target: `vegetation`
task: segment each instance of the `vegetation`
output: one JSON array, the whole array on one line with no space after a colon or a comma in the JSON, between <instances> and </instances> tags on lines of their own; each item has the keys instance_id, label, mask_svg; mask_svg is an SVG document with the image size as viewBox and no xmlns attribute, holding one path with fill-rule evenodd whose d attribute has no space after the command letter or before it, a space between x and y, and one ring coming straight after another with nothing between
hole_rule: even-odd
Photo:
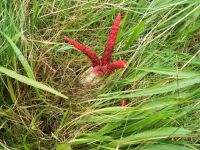
<instances>
[{"instance_id":1,"label":"vegetation","mask_svg":"<svg viewBox=\"0 0 200 150\"><path fill-rule=\"evenodd\" d=\"M59 150L82 149L110 149L163 150L167 149L182 150L194 150L200 149L200 118L200 39L200 2L195 0L142 0L134 1L128 0L104 1L86 0L82 1L60 0L1 0L0 5L0 149L55 149ZM95 87L82 86L79 82L80 75L91 65L89 60L70 45L63 40L64 34L92 48L101 56L111 27L116 16L119 12L123 15L112 60L127 60L128 66L124 69L120 69L105 77L101 83ZM121 107L122 99L127 101L127 107Z\"/></svg>"}]
</instances>

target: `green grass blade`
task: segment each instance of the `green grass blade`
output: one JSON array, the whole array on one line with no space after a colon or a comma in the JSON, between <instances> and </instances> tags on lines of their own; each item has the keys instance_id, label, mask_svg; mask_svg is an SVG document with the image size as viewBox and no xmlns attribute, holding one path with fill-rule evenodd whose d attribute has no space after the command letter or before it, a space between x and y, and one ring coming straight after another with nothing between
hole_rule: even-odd
<instances>
[{"instance_id":1,"label":"green grass blade","mask_svg":"<svg viewBox=\"0 0 200 150\"><path fill-rule=\"evenodd\" d=\"M165 68L140 68L136 70L141 70L147 72L151 72L155 73L168 75L177 77L177 75L180 77L184 77L189 78L195 76L200 76L200 74L195 72L193 72L189 71L191 72L180 71L179 70L177 74L177 70Z\"/></svg>"},{"instance_id":2,"label":"green grass blade","mask_svg":"<svg viewBox=\"0 0 200 150\"><path fill-rule=\"evenodd\" d=\"M16 45L6 34L1 31L0 32L0 33L7 41L11 46L12 47L15 54L18 59L21 63L25 70L29 78L34 79L35 81L35 77L31 68L28 62ZM41 98L40 94L38 89L35 89L37 96Z\"/></svg>"},{"instance_id":3,"label":"green grass blade","mask_svg":"<svg viewBox=\"0 0 200 150\"><path fill-rule=\"evenodd\" d=\"M195 149L184 146L177 145L167 144L155 144L147 146L143 149L141 150L195 150Z\"/></svg>"},{"instance_id":4,"label":"green grass blade","mask_svg":"<svg viewBox=\"0 0 200 150\"><path fill-rule=\"evenodd\" d=\"M13 102L14 103L15 103L17 98L16 97L13 87L13 85L8 76L7 81L8 91L10 94L11 98Z\"/></svg>"},{"instance_id":5,"label":"green grass blade","mask_svg":"<svg viewBox=\"0 0 200 150\"><path fill-rule=\"evenodd\" d=\"M190 135L191 133L192 132L188 130L183 128L173 127L164 127L166 128L161 128L153 130L145 131L137 134L131 135L125 138L120 139L122 140L118 140L115 142L122 144L133 144L140 143L144 141L152 140L161 139L172 137L186 137Z\"/></svg>"},{"instance_id":6,"label":"green grass blade","mask_svg":"<svg viewBox=\"0 0 200 150\"><path fill-rule=\"evenodd\" d=\"M18 48L14 42L4 33L1 31L0 32L0 33L7 41L13 49L14 52L24 68L25 69L27 74L29 78L34 79L35 79L35 77L29 64L25 57L24 57L22 53Z\"/></svg>"},{"instance_id":7,"label":"green grass blade","mask_svg":"<svg viewBox=\"0 0 200 150\"><path fill-rule=\"evenodd\" d=\"M144 96L148 96L152 95L165 93L177 90L178 89L187 88L185 87L191 86L195 84L200 83L200 76L195 76L195 77L187 79L181 80L179 82L177 86L177 82L173 82L169 84L164 85L157 87L147 88L143 90L135 92L132 92L127 94L111 96L108 94L105 96L109 99L120 98L130 98Z\"/></svg>"},{"instance_id":8,"label":"green grass blade","mask_svg":"<svg viewBox=\"0 0 200 150\"><path fill-rule=\"evenodd\" d=\"M65 143L61 143L60 145L59 143L56 147L56 150L71 150L71 148L69 144Z\"/></svg>"},{"instance_id":9,"label":"green grass blade","mask_svg":"<svg viewBox=\"0 0 200 150\"><path fill-rule=\"evenodd\" d=\"M140 33L144 27L146 22L147 21L143 21L139 23L135 28L132 34L124 48L124 50L126 50L130 48Z\"/></svg>"},{"instance_id":10,"label":"green grass blade","mask_svg":"<svg viewBox=\"0 0 200 150\"><path fill-rule=\"evenodd\" d=\"M0 67L0 72L5 74L10 77L15 79L21 82L34 87L48 92L58 96L62 97L66 99L68 99L68 97L62 94L56 90L41 83L34 80L21 75L16 73L16 72L13 71L3 67Z\"/></svg>"}]
</instances>

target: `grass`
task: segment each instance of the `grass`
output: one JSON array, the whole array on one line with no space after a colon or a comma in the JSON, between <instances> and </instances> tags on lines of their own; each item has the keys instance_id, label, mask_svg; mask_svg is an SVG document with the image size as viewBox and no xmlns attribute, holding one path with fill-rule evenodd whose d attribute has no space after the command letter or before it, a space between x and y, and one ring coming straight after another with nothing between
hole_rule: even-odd
<instances>
[{"instance_id":1,"label":"grass","mask_svg":"<svg viewBox=\"0 0 200 150\"><path fill-rule=\"evenodd\" d=\"M62 0L58 1L52 0L48 1L26 0L3 0L0 4L0 133L0 149L55 149L59 150L72 149L125 149L148 150L172 149L191 150L199 149L200 135L199 129L200 105L200 45L199 34L200 2L193 0L156 0L150 1L146 0L132 1L128 0L120 1L68 1ZM63 41L64 34L91 47L100 55L103 53L109 30L118 11L122 13L122 19L113 58L127 60L129 64L125 69L119 70L103 79L100 85L90 88L80 85L78 81L81 75L90 65L89 60L71 46ZM127 102L127 107L121 107L121 102L125 98Z\"/></svg>"}]
</instances>

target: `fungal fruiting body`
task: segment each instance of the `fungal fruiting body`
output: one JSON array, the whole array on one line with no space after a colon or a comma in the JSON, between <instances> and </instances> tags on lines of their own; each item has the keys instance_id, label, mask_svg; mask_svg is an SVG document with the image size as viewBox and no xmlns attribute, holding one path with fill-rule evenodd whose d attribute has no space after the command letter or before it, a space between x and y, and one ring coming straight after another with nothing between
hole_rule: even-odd
<instances>
[{"instance_id":1,"label":"fungal fruiting body","mask_svg":"<svg viewBox=\"0 0 200 150\"><path fill-rule=\"evenodd\" d=\"M110 35L109 35L104 53L101 59L99 58L95 52L90 48L68 37L64 36L64 40L75 47L75 48L79 50L87 56L91 61L92 65L81 77L81 83L86 84L94 85L98 83L100 80L100 78L106 75L111 73L115 70L120 68L124 68L126 66L127 62L123 61L116 61L110 62L110 59L112 55L114 46L116 41L117 36L120 24L121 16L121 14L118 14L111 29Z\"/></svg>"},{"instance_id":2,"label":"fungal fruiting body","mask_svg":"<svg viewBox=\"0 0 200 150\"><path fill-rule=\"evenodd\" d=\"M122 107L126 107L126 100L122 100Z\"/></svg>"}]
</instances>

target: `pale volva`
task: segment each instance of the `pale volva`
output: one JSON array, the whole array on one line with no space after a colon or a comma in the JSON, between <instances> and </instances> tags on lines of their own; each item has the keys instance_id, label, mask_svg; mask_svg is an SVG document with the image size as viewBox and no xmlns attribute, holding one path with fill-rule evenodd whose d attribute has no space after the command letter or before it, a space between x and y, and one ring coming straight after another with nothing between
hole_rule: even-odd
<instances>
[{"instance_id":1,"label":"pale volva","mask_svg":"<svg viewBox=\"0 0 200 150\"><path fill-rule=\"evenodd\" d=\"M93 67L91 67L85 71L80 77L80 80L79 80L82 85L87 86L92 86L96 85L100 82L101 78L98 74L94 72Z\"/></svg>"}]
</instances>

